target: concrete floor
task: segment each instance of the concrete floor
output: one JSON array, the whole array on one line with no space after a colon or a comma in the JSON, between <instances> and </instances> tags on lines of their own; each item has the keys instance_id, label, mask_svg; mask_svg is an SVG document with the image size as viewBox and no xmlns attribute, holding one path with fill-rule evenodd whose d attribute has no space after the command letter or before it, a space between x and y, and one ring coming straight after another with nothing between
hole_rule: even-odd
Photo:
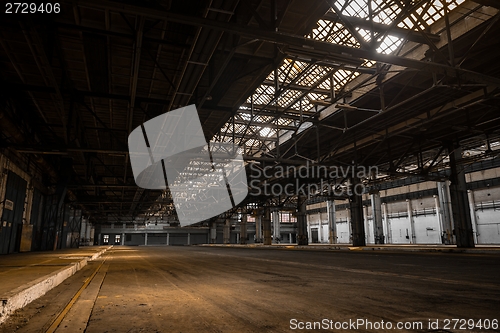
<instances>
[{"instance_id":1,"label":"concrete floor","mask_svg":"<svg viewBox=\"0 0 500 333\"><path fill-rule=\"evenodd\" d=\"M492 332L500 330L478 328L454 331L452 321L445 330L446 319L474 319L475 326L479 319L500 320L500 259L498 255L477 254L413 253L350 251L312 251L260 248L162 247L124 247L116 246L47 294L16 313L4 324L0 326L0 332L45 332L56 318L62 319L56 332L236 332L284 332L299 331L299 323L329 320L328 326L338 322L346 328L320 331L353 331L353 326L346 327L344 323L365 319L376 325L384 321L385 328L372 329L361 322L355 332L375 331ZM394 329L398 322L422 322L422 329ZM439 327L428 327L430 318L434 324L437 318ZM85 289L80 288L89 277L93 277ZM69 301L80 290L79 298ZM387 329L388 321L394 326L392 330ZM66 316L58 316L62 311L67 312ZM309 333L315 330L300 330Z\"/></svg>"}]
</instances>

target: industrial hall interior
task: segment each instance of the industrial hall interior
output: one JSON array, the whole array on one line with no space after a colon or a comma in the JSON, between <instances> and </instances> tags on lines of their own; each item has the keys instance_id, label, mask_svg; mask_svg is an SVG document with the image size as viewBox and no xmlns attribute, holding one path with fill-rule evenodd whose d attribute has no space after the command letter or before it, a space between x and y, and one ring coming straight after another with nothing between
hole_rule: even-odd
<instances>
[{"instance_id":1,"label":"industrial hall interior","mask_svg":"<svg viewBox=\"0 0 500 333\"><path fill-rule=\"evenodd\" d=\"M79 0L6 2L0 12L0 301L0 332L276 332L354 329L343 324L354 320L358 331L456 332L452 318L464 318L464 328L474 332L499 331L500 261L500 0Z\"/></svg>"}]
</instances>

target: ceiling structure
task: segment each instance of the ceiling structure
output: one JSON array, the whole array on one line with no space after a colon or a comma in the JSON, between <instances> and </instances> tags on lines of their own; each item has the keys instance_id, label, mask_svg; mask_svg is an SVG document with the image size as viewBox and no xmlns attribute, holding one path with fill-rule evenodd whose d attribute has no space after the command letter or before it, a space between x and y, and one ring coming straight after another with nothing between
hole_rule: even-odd
<instances>
[{"instance_id":1,"label":"ceiling structure","mask_svg":"<svg viewBox=\"0 0 500 333\"><path fill-rule=\"evenodd\" d=\"M127 138L132 130L146 121L171 110L195 103L207 141L237 143L242 149L245 160L259 163L259 167L285 165L365 165L379 167L379 177L370 180L373 186L383 180L412 176L427 179L440 179L448 161L449 148L460 143L465 151L465 161L494 159L497 155L500 120L498 113L500 85L499 5L493 0L335 0L301 1L294 0L146 1L112 1L79 0L62 2L59 14L5 15L0 21L0 83L2 87L1 148L23 157L32 158L46 173L45 185L57 184L65 165L71 174L68 181L69 199L99 223L126 221L145 214L176 215L168 193L138 188L135 184L128 155ZM270 199L249 196L247 202Z\"/></svg>"}]
</instances>

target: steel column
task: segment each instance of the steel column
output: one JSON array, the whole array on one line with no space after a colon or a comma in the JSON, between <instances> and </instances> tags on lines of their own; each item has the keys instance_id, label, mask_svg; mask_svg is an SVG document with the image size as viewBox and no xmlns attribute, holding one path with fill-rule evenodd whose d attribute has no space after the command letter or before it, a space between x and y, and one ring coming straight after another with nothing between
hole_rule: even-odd
<instances>
[{"instance_id":1,"label":"steel column","mask_svg":"<svg viewBox=\"0 0 500 333\"><path fill-rule=\"evenodd\" d=\"M247 244L247 213L243 213L241 217L240 228L240 244L244 245Z\"/></svg>"},{"instance_id":2,"label":"steel column","mask_svg":"<svg viewBox=\"0 0 500 333\"><path fill-rule=\"evenodd\" d=\"M336 244L337 242L336 218L335 204L335 200L330 200L326 202L327 206L327 214L328 220L329 240L329 244Z\"/></svg>"},{"instance_id":3,"label":"steel column","mask_svg":"<svg viewBox=\"0 0 500 333\"><path fill-rule=\"evenodd\" d=\"M226 218L223 230L223 243L226 244L230 244L230 220Z\"/></svg>"},{"instance_id":4,"label":"steel column","mask_svg":"<svg viewBox=\"0 0 500 333\"><path fill-rule=\"evenodd\" d=\"M375 244L385 244L384 230L382 216L382 208L380 194L379 192L371 194L371 198L372 214L373 222L374 238Z\"/></svg>"},{"instance_id":5,"label":"steel column","mask_svg":"<svg viewBox=\"0 0 500 333\"><path fill-rule=\"evenodd\" d=\"M259 212L255 218L255 230L256 228L255 241L257 243L262 243L262 216Z\"/></svg>"},{"instance_id":6,"label":"steel column","mask_svg":"<svg viewBox=\"0 0 500 333\"><path fill-rule=\"evenodd\" d=\"M453 217L451 213L451 203L450 199L449 186L448 182L438 182L437 185L438 190L439 208L438 215L439 213L441 223L442 235L441 234L443 244L454 244L453 225Z\"/></svg>"},{"instance_id":7,"label":"steel column","mask_svg":"<svg viewBox=\"0 0 500 333\"><path fill-rule=\"evenodd\" d=\"M407 212L410 225L409 240L411 244L415 244L416 242L415 223L414 219L413 214L412 204L410 199L408 199L406 200L407 204Z\"/></svg>"},{"instance_id":8,"label":"steel column","mask_svg":"<svg viewBox=\"0 0 500 333\"><path fill-rule=\"evenodd\" d=\"M359 183L359 179L353 179L351 185L352 189L350 198L349 199L349 203L351 218L352 236L352 240L353 246L366 246L365 232L364 227L363 209L362 196L355 193L356 185L360 184Z\"/></svg>"},{"instance_id":9,"label":"steel column","mask_svg":"<svg viewBox=\"0 0 500 333\"><path fill-rule=\"evenodd\" d=\"M468 199L464 167L460 162L462 158L462 150L460 146L456 145L450 145L449 150L451 175L450 176L450 195L452 208L452 212L454 224L454 230L456 238L457 247L466 248L470 248L475 246L474 243L473 230Z\"/></svg>"},{"instance_id":10,"label":"steel column","mask_svg":"<svg viewBox=\"0 0 500 333\"><path fill-rule=\"evenodd\" d=\"M299 197L297 211L298 209L297 216L297 244L300 245L308 245L307 220L306 205L306 203L305 198L300 198Z\"/></svg>"},{"instance_id":11,"label":"steel column","mask_svg":"<svg viewBox=\"0 0 500 333\"><path fill-rule=\"evenodd\" d=\"M472 226L473 228L474 238L475 244L476 244L480 243L478 239L479 235L477 231L477 219L475 207L474 191L472 190L467 190L469 202L471 215Z\"/></svg>"},{"instance_id":12,"label":"steel column","mask_svg":"<svg viewBox=\"0 0 500 333\"><path fill-rule=\"evenodd\" d=\"M264 216L262 221L263 227L264 245L271 245L272 243L271 230L271 212L269 207L266 207L264 211Z\"/></svg>"},{"instance_id":13,"label":"steel column","mask_svg":"<svg viewBox=\"0 0 500 333\"><path fill-rule=\"evenodd\" d=\"M281 239L280 219L280 214L278 210L274 210L272 213L273 234L273 239L275 243L280 243Z\"/></svg>"}]
</instances>

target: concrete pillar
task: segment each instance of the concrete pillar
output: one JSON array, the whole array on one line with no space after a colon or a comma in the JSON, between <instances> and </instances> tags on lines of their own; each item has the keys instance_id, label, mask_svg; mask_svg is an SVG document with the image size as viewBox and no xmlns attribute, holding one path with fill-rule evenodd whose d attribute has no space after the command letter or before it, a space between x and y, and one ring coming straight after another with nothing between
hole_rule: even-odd
<instances>
[{"instance_id":1,"label":"concrete pillar","mask_svg":"<svg viewBox=\"0 0 500 333\"><path fill-rule=\"evenodd\" d=\"M187 245L191 245L191 235L189 232L187 235Z\"/></svg>"},{"instance_id":2,"label":"concrete pillar","mask_svg":"<svg viewBox=\"0 0 500 333\"><path fill-rule=\"evenodd\" d=\"M441 238L442 243L444 244L443 229L443 224L441 210L440 204L440 200L438 195L433 195L435 206L436 216L438 224L438 231ZM438 186L438 190L439 192L439 188Z\"/></svg>"},{"instance_id":3,"label":"concrete pillar","mask_svg":"<svg viewBox=\"0 0 500 333\"><path fill-rule=\"evenodd\" d=\"M326 202L327 208L328 227L329 233L329 244L336 244L337 242L336 218L335 206L335 202L334 200L330 200Z\"/></svg>"},{"instance_id":4,"label":"concrete pillar","mask_svg":"<svg viewBox=\"0 0 500 333\"><path fill-rule=\"evenodd\" d=\"M451 212L451 202L448 182L438 182L437 184L439 203L440 208L439 212L441 223L443 244L454 244L455 242L453 234L453 218Z\"/></svg>"},{"instance_id":5,"label":"concrete pillar","mask_svg":"<svg viewBox=\"0 0 500 333\"><path fill-rule=\"evenodd\" d=\"M244 245L247 244L247 213L243 213L241 218L240 227L240 244Z\"/></svg>"},{"instance_id":6,"label":"concrete pillar","mask_svg":"<svg viewBox=\"0 0 500 333\"><path fill-rule=\"evenodd\" d=\"M463 164L461 164L462 156L462 149L457 145L452 145L448 148L450 159L450 197L451 201L455 235L457 247L462 248L471 248L475 246L474 241L473 230L469 202L467 193L465 173Z\"/></svg>"},{"instance_id":7,"label":"concrete pillar","mask_svg":"<svg viewBox=\"0 0 500 333\"><path fill-rule=\"evenodd\" d=\"M386 237L384 239L386 244L391 244L392 242L392 231L388 214L387 205L386 203L382 203L382 212L384 224L384 233Z\"/></svg>"},{"instance_id":8,"label":"concrete pillar","mask_svg":"<svg viewBox=\"0 0 500 333\"><path fill-rule=\"evenodd\" d=\"M351 220L352 234L352 240L353 246L366 246L363 212L362 196L360 192L359 179L353 179L351 186L351 194L349 200L349 204Z\"/></svg>"},{"instance_id":9,"label":"concrete pillar","mask_svg":"<svg viewBox=\"0 0 500 333\"><path fill-rule=\"evenodd\" d=\"M352 223L351 212L349 208L346 208L346 214L348 226L349 238L349 243L352 243L352 238L353 240L352 233Z\"/></svg>"},{"instance_id":10,"label":"concrete pillar","mask_svg":"<svg viewBox=\"0 0 500 333\"><path fill-rule=\"evenodd\" d=\"M230 220L226 218L223 230L223 243L226 244L230 244Z\"/></svg>"},{"instance_id":11,"label":"concrete pillar","mask_svg":"<svg viewBox=\"0 0 500 333\"><path fill-rule=\"evenodd\" d=\"M291 245L292 241L292 233L289 233L289 242Z\"/></svg>"},{"instance_id":12,"label":"concrete pillar","mask_svg":"<svg viewBox=\"0 0 500 333\"><path fill-rule=\"evenodd\" d=\"M255 240L256 243L262 243L262 217L260 211L255 218L255 227L256 231Z\"/></svg>"},{"instance_id":13,"label":"concrete pillar","mask_svg":"<svg viewBox=\"0 0 500 333\"><path fill-rule=\"evenodd\" d=\"M125 245L125 233L122 233L121 236L121 245Z\"/></svg>"},{"instance_id":14,"label":"concrete pillar","mask_svg":"<svg viewBox=\"0 0 500 333\"><path fill-rule=\"evenodd\" d=\"M266 207L264 211L264 216L262 220L263 228L263 241L264 245L271 245L272 243L271 230L271 212L269 207Z\"/></svg>"},{"instance_id":15,"label":"concrete pillar","mask_svg":"<svg viewBox=\"0 0 500 333\"><path fill-rule=\"evenodd\" d=\"M382 207L381 200L379 192L371 194L371 204L372 212L373 228L374 238L375 244L385 244L384 230L382 214Z\"/></svg>"},{"instance_id":16,"label":"concrete pillar","mask_svg":"<svg viewBox=\"0 0 500 333\"><path fill-rule=\"evenodd\" d=\"M148 245L148 233L145 233L145 244L143 245Z\"/></svg>"},{"instance_id":17,"label":"concrete pillar","mask_svg":"<svg viewBox=\"0 0 500 333\"><path fill-rule=\"evenodd\" d=\"M86 242L87 226L87 224L86 219L82 218L82 222L80 226L80 241L81 239L80 245L82 246L87 245Z\"/></svg>"},{"instance_id":18,"label":"concrete pillar","mask_svg":"<svg viewBox=\"0 0 500 333\"><path fill-rule=\"evenodd\" d=\"M480 243L478 239L479 235L477 231L477 218L476 214L475 205L474 193L471 189L467 191L468 195L469 203L470 206L471 218L473 230L475 244L476 244Z\"/></svg>"},{"instance_id":19,"label":"concrete pillar","mask_svg":"<svg viewBox=\"0 0 500 333\"><path fill-rule=\"evenodd\" d=\"M213 221L210 226L210 236L209 243L214 244L216 243L217 235L217 225L215 221Z\"/></svg>"},{"instance_id":20,"label":"concrete pillar","mask_svg":"<svg viewBox=\"0 0 500 333\"><path fill-rule=\"evenodd\" d=\"M318 242L321 243L322 243L323 239L322 234L323 234L322 229L322 219L321 212L319 212L317 213L318 217ZM310 226L310 223L309 224Z\"/></svg>"},{"instance_id":21,"label":"concrete pillar","mask_svg":"<svg viewBox=\"0 0 500 333\"><path fill-rule=\"evenodd\" d=\"M273 238L275 243L280 243L281 239L280 219L280 213L278 210L274 210L272 213L273 234Z\"/></svg>"},{"instance_id":22,"label":"concrete pillar","mask_svg":"<svg viewBox=\"0 0 500 333\"><path fill-rule=\"evenodd\" d=\"M167 246L170 245L169 242L170 235L171 234L167 233L167 237L166 244Z\"/></svg>"},{"instance_id":23,"label":"concrete pillar","mask_svg":"<svg viewBox=\"0 0 500 333\"><path fill-rule=\"evenodd\" d=\"M407 204L407 212L410 225L409 236L408 234L409 238L410 244L415 244L416 242L415 223L413 215L412 205L411 200L408 199L406 200Z\"/></svg>"},{"instance_id":24,"label":"concrete pillar","mask_svg":"<svg viewBox=\"0 0 500 333\"><path fill-rule=\"evenodd\" d=\"M366 243L369 243L371 234L370 236L371 231L369 227L368 214L368 207L364 205L363 206L363 216L365 235L365 239Z\"/></svg>"},{"instance_id":25,"label":"concrete pillar","mask_svg":"<svg viewBox=\"0 0 500 333\"><path fill-rule=\"evenodd\" d=\"M307 230L308 224L307 225L306 206L306 201L305 197L300 197L298 198L297 217L297 244L300 245L308 245L308 234Z\"/></svg>"}]
</instances>

